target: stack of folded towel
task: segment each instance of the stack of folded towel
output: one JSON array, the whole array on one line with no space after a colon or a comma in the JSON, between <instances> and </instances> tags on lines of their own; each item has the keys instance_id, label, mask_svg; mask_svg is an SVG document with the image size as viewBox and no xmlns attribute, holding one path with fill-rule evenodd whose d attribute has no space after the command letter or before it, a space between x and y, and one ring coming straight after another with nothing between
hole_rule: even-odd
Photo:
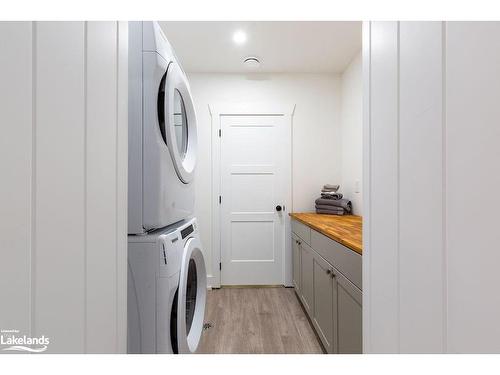
<instances>
[{"instance_id":1,"label":"stack of folded towel","mask_svg":"<svg viewBox=\"0 0 500 375\"><path fill-rule=\"evenodd\" d=\"M343 215L347 213L351 213L352 209L352 205L350 201L346 199L343 199L343 195L340 193L338 193L339 185L333 185L327 184L322 187L321 193L321 197L315 200L316 213L321 214Z\"/></svg>"},{"instance_id":2,"label":"stack of folded towel","mask_svg":"<svg viewBox=\"0 0 500 375\"><path fill-rule=\"evenodd\" d=\"M340 193L338 193L338 189L340 188L340 185L335 185L327 184L325 185L324 185L321 191L321 198L332 199L340 199L344 196Z\"/></svg>"}]
</instances>

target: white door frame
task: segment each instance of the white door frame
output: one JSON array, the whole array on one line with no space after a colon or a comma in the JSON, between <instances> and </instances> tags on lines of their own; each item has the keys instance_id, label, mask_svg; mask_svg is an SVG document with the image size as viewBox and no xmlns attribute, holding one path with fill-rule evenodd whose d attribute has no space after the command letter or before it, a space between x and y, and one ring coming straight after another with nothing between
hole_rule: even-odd
<instances>
[{"instance_id":1,"label":"white door frame","mask_svg":"<svg viewBox=\"0 0 500 375\"><path fill-rule=\"evenodd\" d=\"M220 269L221 257L221 208L219 200L221 193L221 149L220 134L221 126L220 117L231 115L282 115L285 119L284 124L289 125L290 137L289 136L290 144L282 146L290 148L290 159L287 165L289 169L288 175L289 185L284 201L286 209L285 216L285 251L283 255L283 279L282 281L284 286L292 286L291 233L290 217L287 214L293 211L292 200L292 171L293 117L296 105L294 104L272 104L256 102L246 102L244 103L221 103L209 104L209 110L211 117L212 145L212 269L208 284L212 287L220 288L221 282L221 273Z\"/></svg>"}]
</instances>

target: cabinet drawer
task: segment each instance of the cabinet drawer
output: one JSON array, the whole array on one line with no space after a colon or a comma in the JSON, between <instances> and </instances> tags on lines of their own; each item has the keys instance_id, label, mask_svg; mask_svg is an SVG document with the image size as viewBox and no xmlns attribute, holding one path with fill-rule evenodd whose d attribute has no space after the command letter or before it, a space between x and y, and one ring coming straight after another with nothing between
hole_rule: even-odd
<instances>
[{"instance_id":1,"label":"cabinet drawer","mask_svg":"<svg viewBox=\"0 0 500 375\"><path fill-rule=\"evenodd\" d=\"M298 236L305 242L310 245L311 243L311 229L307 226L301 223L296 220L292 220L292 232L293 232Z\"/></svg>"},{"instance_id":2,"label":"cabinet drawer","mask_svg":"<svg viewBox=\"0 0 500 375\"><path fill-rule=\"evenodd\" d=\"M316 251L331 264L333 265L341 272L357 287L362 290L362 257L358 254L350 249L314 230L310 230L310 243L312 248Z\"/></svg>"}]
</instances>

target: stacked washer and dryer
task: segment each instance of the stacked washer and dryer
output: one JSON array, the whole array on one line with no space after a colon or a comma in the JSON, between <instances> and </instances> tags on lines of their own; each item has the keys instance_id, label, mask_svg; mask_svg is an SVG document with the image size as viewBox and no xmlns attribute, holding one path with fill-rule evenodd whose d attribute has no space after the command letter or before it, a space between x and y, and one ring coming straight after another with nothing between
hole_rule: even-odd
<instances>
[{"instance_id":1,"label":"stacked washer and dryer","mask_svg":"<svg viewBox=\"0 0 500 375\"><path fill-rule=\"evenodd\" d=\"M196 351L202 333L206 296L206 270L196 220L193 216L194 206L194 188L193 181L197 149L196 118L188 81L170 45L157 22L129 22L129 146L128 239L128 353L192 353Z\"/></svg>"}]
</instances>

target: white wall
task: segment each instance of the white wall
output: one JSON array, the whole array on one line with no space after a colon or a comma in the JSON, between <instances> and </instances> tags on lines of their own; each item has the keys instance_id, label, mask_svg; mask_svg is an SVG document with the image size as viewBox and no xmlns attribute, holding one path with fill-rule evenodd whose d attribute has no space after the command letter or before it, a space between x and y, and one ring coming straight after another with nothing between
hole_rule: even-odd
<instances>
[{"instance_id":1,"label":"white wall","mask_svg":"<svg viewBox=\"0 0 500 375\"><path fill-rule=\"evenodd\" d=\"M0 55L0 121L2 129L0 167L2 182L0 186L0 262L3 266L0 275L0 329L17 329L19 334L37 337L43 335L51 339L47 352L70 353L95 352L126 352L126 253L127 117L127 24L114 22L24 22L14 23L0 22L0 43L3 49Z\"/></svg>"},{"instance_id":2,"label":"white wall","mask_svg":"<svg viewBox=\"0 0 500 375\"><path fill-rule=\"evenodd\" d=\"M322 185L326 183L341 183L340 81L339 75L321 74L274 74L270 75L206 74L190 74L189 79L196 107L198 119L198 134L199 156L196 174L196 214L199 221L201 236L207 262L208 273L212 275L218 273L218 265L212 264L212 253L220 249L212 249L212 199L211 118L208 108L209 104L214 104L251 101L258 102L297 104L293 120L293 162L292 166L293 182L293 211L314 211L314 199L318 196Z\"/></svg>"},{"instance_id":3,"label":"white wall","mask_svg":"<svg viewBox=\"0 0 500 375\"><path fill-rule=\"evenodd\" d=\"M363 111L362 91L363 87L362 80L362 64L361 51L353 59L341 76L341 134L342 132L341 145L342 152L341 159L341 188L345 197L351 200L353 208L353 213L357 215L362 215L362 157L363 153L362 146L362 115ZM356 183L358 183L358 189L356 189Z\"/></svg>"},{"instance_id":4,"label":"white wall","mask_svg":"<svg viewBox=\"0 0 500 375\"><path fill-rule=\"evenodd\" d=\"M497 289L500 279L496 266L500 263L498 222L500 178L498 173L500 134L500 109L498 105L500 81L500 50L492 48L500 42L500 23L448 22L373 22L364 24L363 48L365 95L364 115L365 187L363 276L364 282L364 352L500 352L500 295Z\"/></svg>"}]
</instances>

